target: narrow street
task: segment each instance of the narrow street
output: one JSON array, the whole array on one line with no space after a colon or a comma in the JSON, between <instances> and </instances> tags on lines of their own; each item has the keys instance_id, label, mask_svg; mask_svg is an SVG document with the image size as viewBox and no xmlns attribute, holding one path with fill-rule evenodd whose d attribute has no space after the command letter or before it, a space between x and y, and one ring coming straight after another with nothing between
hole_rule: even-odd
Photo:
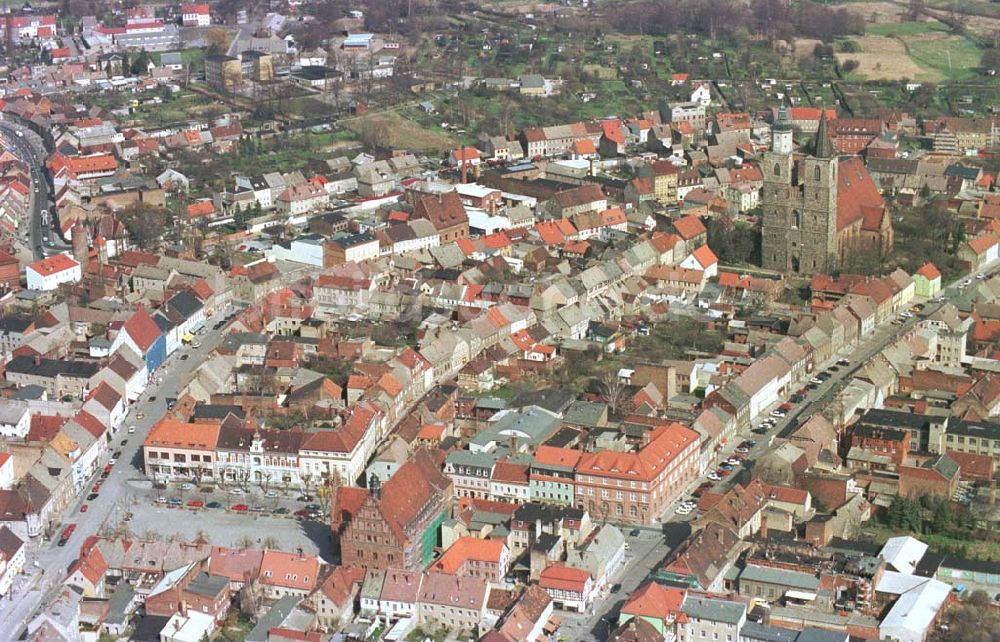
<instances>
[{"instance_id":1,"label":"narrow street","mask_svg":"<svg viewBox=\"0 0 1000 642\"><path fill-rule=\"evenodd\" d=\"M727 492L736 482L741 467L752 467L753 461L767 453L774 437L785 437L815 413L821 412L871 358L946 304L969 296L976 277L963 277L941 289L941 302L927 301L923 312L897 325L890 320L875 328L869 336L853 349L834 356L827 362L816 368L816 372L826 371L838 359L847 358L851 363L830 374L830 379L818 385L765 435L742 434L733 440L726 452L720 454L720 460L730 456L738 441L752 437L756 442L743 465L714 485L713 492ZM697 511L684 517L673 512L679 502L673 502L662 517L662 530L646 527L636 536L625 536L630 548L623 568L618 571L612 581L620 586L618 591L601 594L588 614L560 613L563 622L560 634L575 642L605 640L617 622L619 611L630 593L637 589L668 554L686 538L690 531L689 522L697 516ZM692 483L682 497L686 498L705 478L700 478ZM1000 271L1000 266L993 266L983 274L990 277ZM768 407L753 423L761 421L774 407ZM624 533L628 533L629 526L620 526ZM966 281L972 281L968 287L960 285Z\"/></svg>"},{"instance_id":2,"label":"narrow street","mask_svg":"<svg viewBox=\"0 0 1000 642\"><path fill-rule=\"evenodd\" d=\"M121 427L109 445L109 453L120 449L122 453L107 479L102 482L99 496L89 503L84 499L90 486L99 479L96 473L77 499L66 511L63 526L76 523L76 530L64 547L56 544L61 527L51 538L29 543L25 569L27 574L20 585L16 585L11 598L0 601L0 642L8 642L16 639L40 605L53 597L69 569L78 557L80 546L86 538L99 534L105 525L116 523L135 492L129 481L146 480L142 470L142 444L151 426L166 413L166 397L175 397L187 374L196 369L222 340L226 328L213 330L209 319L204 335L198 337L202 345L199 349L180 347L154 375L142 397L133 404ZM90 504L87 513L78 512L82 503ZM133 425L137 426L134 434L129 434L126 429ZM186 361L179 358L185 353L190 355ZM144 414L142 419L137 418L138 413ZM162 376L162 384L155 383Z\"/></svg>"}]
</instances>

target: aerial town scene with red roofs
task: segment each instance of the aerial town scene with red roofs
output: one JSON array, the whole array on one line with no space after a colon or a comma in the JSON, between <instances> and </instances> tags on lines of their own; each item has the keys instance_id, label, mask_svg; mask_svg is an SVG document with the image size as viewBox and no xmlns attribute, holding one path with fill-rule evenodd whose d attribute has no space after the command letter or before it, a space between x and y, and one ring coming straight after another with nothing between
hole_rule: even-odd
<instances>
[{"instance_id":1,"label":"aerial town scene with red roofs","mask_svg":"<svg viewBox=\"0 0 1000 642\"><path fill-rule=\"evenodd\" d=\"M238 0L25 0L0 6L0 642L1000 642L1000 102L1000 4L987 0Z\"/></svg>"}]
</instances>

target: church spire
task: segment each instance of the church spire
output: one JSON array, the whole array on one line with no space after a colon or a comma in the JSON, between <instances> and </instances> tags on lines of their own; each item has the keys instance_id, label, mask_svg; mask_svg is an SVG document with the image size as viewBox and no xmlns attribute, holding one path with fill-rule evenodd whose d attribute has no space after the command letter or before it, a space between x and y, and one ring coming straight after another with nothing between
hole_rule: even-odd
<instances>
[{"instance_id":1,"label":"church spire","mask_svg":"<svg viewBox=\"0 0 1000 642\"><path fill-rule=\"evenodd\" d=\"M823 159L834 158L836 153L827 131L827 125L826 110L822 108L815 142L814 157Z\"/></svg>"}]
</instances>

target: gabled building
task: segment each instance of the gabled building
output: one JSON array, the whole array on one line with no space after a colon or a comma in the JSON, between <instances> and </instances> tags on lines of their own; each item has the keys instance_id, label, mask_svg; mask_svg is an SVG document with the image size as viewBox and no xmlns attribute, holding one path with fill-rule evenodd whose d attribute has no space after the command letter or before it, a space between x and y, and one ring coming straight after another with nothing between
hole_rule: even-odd
<instances>
[{"instance_id":1,"label":"gabled building","mask_svg":"<svg viewBox=\"0 0 1000 642\"><path fill-rule=\"evenodd\" d=\"M424 568L434 557L434 548L438 544L440 525L449 514L452 495L452 481L443 474L429 451L420 450L386 482L373 478L356 510L339 512L331 517L334 532L339 538L342 563L349 565L375 569L398 568L413 570Z\"/></svg>"}]
</instances>

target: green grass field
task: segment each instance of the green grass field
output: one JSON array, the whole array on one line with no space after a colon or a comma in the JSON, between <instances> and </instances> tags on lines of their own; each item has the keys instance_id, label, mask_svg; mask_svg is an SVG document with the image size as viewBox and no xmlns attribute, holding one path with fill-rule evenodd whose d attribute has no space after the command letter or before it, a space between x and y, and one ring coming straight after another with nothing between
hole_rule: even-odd
<instances>
[{"instance_id":1,"label":"green grass field","mask_svg":"<svg viewBox=\"0 0 1000 642\"><path fill-rule=\"evenodd\" d=\"M982 59L982 51L969 39L959 36L913 37L904 38L910 56L919 66L936 71L949 80L964 80L975 76Z\"/></svg>"},{"instance_id":2,"label":"green grass field","mask_svg":"<svg viewBox=\"0 0 1000 642\"><path fill-rule=\"evenodd\" d=\"M870 35L895 36L910 36L933 32L948 32L948 26L936 21L923 22L883 23L878 24L866 25L865 32Z\"/></svg>"}]
</instances>

